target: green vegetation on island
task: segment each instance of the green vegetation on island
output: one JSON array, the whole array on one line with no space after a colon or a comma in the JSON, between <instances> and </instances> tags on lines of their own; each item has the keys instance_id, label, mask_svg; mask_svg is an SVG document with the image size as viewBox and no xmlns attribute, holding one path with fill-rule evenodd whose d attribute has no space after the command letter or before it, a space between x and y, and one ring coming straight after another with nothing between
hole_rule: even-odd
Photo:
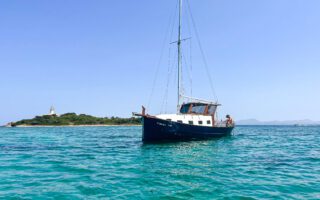
<instances>
[{"instance_id":1,"label":"green vegetation on island","mask_svg":"<svg viewBox=\"0 0 320 200\"><path fill-rule=\"evenodd\" d=\"M88 125L137 125L141 124L141 119L137 118L128 118L110 117L112 118L104 117L105 118L96 117L84 114L77 115L76 113L67 113L59 116L54 114L55 115L50 115L36 116L35 118L31 119L26 119L15 122L10 125L15 126L57 126Z\"/></svg>"}]
</instances>

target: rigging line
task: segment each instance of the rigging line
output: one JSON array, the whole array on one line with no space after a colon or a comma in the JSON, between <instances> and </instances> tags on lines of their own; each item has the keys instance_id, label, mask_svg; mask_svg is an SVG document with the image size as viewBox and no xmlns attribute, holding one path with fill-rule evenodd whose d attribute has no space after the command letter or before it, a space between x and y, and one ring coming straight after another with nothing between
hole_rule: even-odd
<instances>
[{"instance_id":1,"label":"rigging line","mask_svg":"<svg viewBox=\"0 0 320 200\"><path fill-rule=\"evenodd\" d=\"M164 113L166 112L166 108L165 103L167 101L168 85L170 76L171 62L171 45L169 45L168 61L167 74L167 79L166 88L165 88L163 97L161 107L160 114Z\"/></svg>"},{"instance_id":2,"label":"rigging line","mask_svg":"<svg viewBox=\"0 0 320 200\"><path fill-rule=\"evenodd\" d=\"M173 13L169 18L169 22L165 34L166 32L165 37L162 45L160 57L156 68L156 72L154 77L153 80L151 94L150 94L147 106L147 110L148 110L153 96L156 83L160 67L161 63L161 61L163 57L165 46L167 42L169 31L173 19L173 25L174 27L174 22L177 15L177 11L178 3L177 3Z\"/></svg>"},{"instance_id":3,"label":"rigging line","mask_svg":"<svg viewBox=\"0 0 320 200\"><path fill-rule=\"evenodd\" d=\"M166 112L167 112L168 104L169 87L171 82L172 73L174 68L170 67L169 69L169 73L168 78L166 89L166 95L164 101L164 107ZM174 65L177 63L173 63Z\"/></svg>"},{"instance_id":4,"label":"rigging line","mask_svg":"<svg viewBox=\"0 0 320 200\"><path fill-rule=\"evenodd\" d=\"M217 102L218 100L217 96L213 87L213 82L210 73L205 55L201 44L199 34L196 27L194 18L192 14L190 5L189 0L186 0L188 7L190 17L192 22L193 28L194 28L197 40L200 50L205 67L206 71L210 84L210 85L214 98L215 98Z\"/></svg>"},{"instance_id":5,"label":"rigging line","mask_svg":"<svg viewBox=\"0 0 320 200\"><path fill-rule=\"evenodd\" d=\"M178 2L177 2L175 10L176 10L174 19L171 31L169 39L170 39L171 42L173 39L173 34L175 29L175 25L177 22L176 21L178 20L176 20L178 13L177 9L178 5ZM172 44L172 43L173 42L169 43Z\"/></svg>"},{"instance_id":6,"label":"rigging line","mask_svg":"<svg viewBox=\"0 0 320 200\"><path fill-rule=\"evenodd\" d=\"M192 40L191 39L189 45L190 43L190 48L189 52L190 56L190 73L191 81L190 79L191 83L191 87L190 85L191 89L190 87L191 93L191 97L193 94L192 95L193 91L193 86L192 71Z\"/></svg>"},{"instance_id":7,"label":"rigging line","mask_svg":"<svg viewBox=\"0 0 320 200\"><path fill-rule=\"evenodd\" d=\"M185 18L187 22L187 26L186 26L188 31L189 37L190 38L192 38L192 32L189 18L187 17ZM186 8L185 11L186 15L184 16L188 16L188 14Z\"/></svg>"},{"instance_id":8,"label":"rigging line","mask_svg":"<svg viewBox=\"0 0 320 200\"><path fill-rule=\"evenodd\" d=\"M163 113L167 113L167 109L168 95L170 80L172 68L171 65L172 61L171 63L171 45L168 46L170 46L169 49L169 55L168 53L169 58L168 63L168 67L167 82L164 96L163 103L162 107L164 107L163 111L165 112ZM171 37L170 41L172 38L173 28L171 33Z\"/></svg>"},{"instance_id":9,"label":"rigging line","mask_svg":"<svg viewBox=\"0 0 320 200\"><path fill-rule=\"evenodd\" d=\"M168 66L168 70L167 83L164 95L163 100L160 111L162 112L167 110L168 95L169 91L169 87L171 76L170 76L172 72L175 65L175 61L173 58L173 62L171 62L171 44L173 44L172 41L169 46L169 53ZM177 15L177 11L174 19L174 21L172 26L171 33L169 39L171 41L173 40L173 35L175 28L176 21ZM177 2L176 9L177 10L178 4ZM174 52L174 57L176 56ZM173 64L172 66L171 63Z\"/></svg>"},{"instance_id":10,"label":"rigging line","mask_svg":"<svg viewBox=\"0 0 320 200\"><path fill-rule=\"evenodd\" d=\"M193 91L191 90L193 90L192 85L192 80L193 82L192 77L192 40L190 39L189 42L190 40L189 45L189 51L190 67L189 65L190 69L190 95L192 96ZM189 17L184 18L186 19L187 23L187 27L189 34L189 35L191 39L192 37L191 25ZM188 12L186 8L185 10L186 16L188 16Z\"/></svg>"},{"instance_id":11,"label":"rigging line","mask_svg":"<svg viewBox=\"0 0 320 200\"><path fill-rule=\"evenodd\" d=\"M174 60L170 69L171 69L171 73L174 75L169 74L171 75L169 81L171 80L171 77L173 77L173 82L176 82L177 75L177 71L174 69L176 69L175 66L177 66L178 61L176 60ZM168 100L168 91L167 93L166 106L167 108ZM178 57L177 56L177 52L175 51L174 50L175 54L174 52L174 58ZM168 82L168 88L167 88L169 92L169 90L170 82Z\"/></svg>"},{"instance_id":12,"label":"rigging line","mask_svg":"<svg viewBox=\"0 0 320 200\"><path fill-rule=\"evenodd\" d=\"M171 44L173 44L174 43L170 43L169 51L168 72L167 83L164 95L163 100L161 107L160 112L167 110L168 93L169 89L168 89L170 81L170 76L172 72L172 69L175 65L175 61L174 59L172 67L171 64ZM169 40L172 41L173 39L173 34L175 29L175 25L177 20L176 20L178 13L178 11L176 11L175 14L174 20L172 26L170 35ZM176 10L178 6L178 2L177 2L175 10Z\"/></svg>"},{"instance_id":13,"label":"rigging line","mask_svg":"<svg viewBox=\"0 0 320 200\"><path fill-rule=\"evenodd\" d=\"M165 107L167 111L168 100L169 94L169 88L170 84L172 81L172 79L174 83L175 82L177 81L177 70L176 70L177 68L173 66L176 66L178 61L174 59L173 63L172 61L172 66L170 66L170 73L168 77L167 84L164 97L161 107L161 111ZM178 56L177 55L177 52L175 52L174 57Z\"/></svg>"},{"instance_id":14,"label":"rigging line","mask_svg":"<svg viewBox=\"0 0 320 200\"><path fill-rule=\"evenodd\" d=\"M188 51L183 51L182 49L181 53L182 57L182 61L185 61L182 63L185 63L186 68L185 72L186 70L188 77L187 75L189 81L190 87L190 94L192 97L192 72L191 57L191 51L190 49L188 53ZM189 56L190 56L190 65L188 62L186 57ZM183 91L187 91L185 90L187 89L183 88L182 87ZM190 42L191 44L191 39ZM191 50L191 45L190 48Z\"/></svg>"},{"instance_id":15,"label":"rigging line","mask_svg":"<svg viewBox=\"0 0 320 200\"><path fill-rule=\"evenodd\" d=\"M190 72L188 68L188 66L187 68L186 66L187 71L186 69L188 77L191 85L192 82L192 78L190 74ZM185 63L187 67L187 64L188 64L186 58L183 53L182 51L183 62L184 60Z\"/></svg>"},{"instance_id":16,"label":"rigging line","mask_svg":"<svg viewBox=\"0 0 320 200\"><path fill-rule=\"evenodd\" d=\"M171 59L169 58L169 59L168 63L169 62L168 66L167 75L167 81L165 90L163 99L161 107L161 112L165 112L167 108L167 104L168 94L169 87L171 76L172 70L171 61L170 63ZM169 57L172 55L171 54L171 47L169 50Z\"/></svg>"}]
</instances>

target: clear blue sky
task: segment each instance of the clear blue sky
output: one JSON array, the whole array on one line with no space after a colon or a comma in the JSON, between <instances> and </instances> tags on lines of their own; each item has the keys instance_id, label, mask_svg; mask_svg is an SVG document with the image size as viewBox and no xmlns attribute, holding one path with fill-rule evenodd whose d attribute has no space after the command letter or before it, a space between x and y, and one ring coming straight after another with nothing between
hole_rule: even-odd
<instances>
[{"instance_id":1,"label":"clear blue sky","mask_svg":"<svg viewBox=\"0 0 320 200\"><path fill-rule=\"evenodd\" d=\"M159 1L141 0L137 1L127 0L108 1L102 0L85 1L79 0L32 0L28 1L2 0L0 6L0 124L47 113L51 105L55 106L58 113L73 112L90 114L98 116L130 116L132 111L140 111L140 106L148 104L151 88L170 16L176 5L176 0L163 0ZM245 0L241 1L221 0L189 0L201 38L218 98L223 105L220 111L221 115L229 113L237 119L256 118L262 120L311 119L320 121L320 0L271 0L267 1ZM205 72L199 54L195 53L192 60L194 74L193 79L193 95L207 99L212 98ZM151 113L159 113L162 104L169 56L165 51L150 109ZM175 111L175 87L173 82L170 86L168 111ZM197 52L196 42L192 42L192 51ZM186 33L184 37L190 36Z\"/></svg>"}]
</instances>

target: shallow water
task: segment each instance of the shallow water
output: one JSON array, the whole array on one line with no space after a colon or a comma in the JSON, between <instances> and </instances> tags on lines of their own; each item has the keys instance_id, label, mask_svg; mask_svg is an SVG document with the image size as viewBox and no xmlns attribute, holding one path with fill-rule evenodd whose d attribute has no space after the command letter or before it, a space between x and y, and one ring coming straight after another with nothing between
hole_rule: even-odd
<instances>
[{"instance_id":1,"label":"shallow water","mask_svg":"<svg viewBox=\"0 0 320 200\"><path fill-rule=\"evenodd\" d=\"M47 128L0 128L0 199L7 199L320 199L320 127L259 126L239 126L233 131L235 135L217 140L148 145L142 145L141 140L141 127L81 127Z\"/></svg>"}]
</instances>

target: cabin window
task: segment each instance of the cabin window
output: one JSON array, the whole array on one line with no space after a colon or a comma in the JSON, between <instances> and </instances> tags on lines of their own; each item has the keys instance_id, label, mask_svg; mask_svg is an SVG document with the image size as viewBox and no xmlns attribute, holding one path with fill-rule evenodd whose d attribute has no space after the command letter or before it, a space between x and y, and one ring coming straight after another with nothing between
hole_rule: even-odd
<instances>
[{"instance_id":1,"label":"cabin window","mask_svg":"<svg viewBox=\"0 0 320 200\"><path fill-rule=\"evenodd\" d=\"M168 121L173 121L170 119L165 119Z\"/></svg>"},{"instance_id":2,"label":"cabin window","mask_svg":"<svg viewBox=\"0 0 320 200\"><path fill-rule=\"evenodd\" d=\"M216 111L217 105L213 105L202 103L186 103L188 104L183 104L180 109L180 113L185 114L189 113L198 114L208 114L213 115ZM207 107L208 105L208 110L206 109Z\"/></svg>"},{"instance_id":3,"label":"cabin window","mask_svg":"<svg viewBox=\"0 0 320 200\"><path fill-rule=\"evenodd\" d=\"M193 125L193 121L189 121L189 124L192 125Z\"/></svg>"},{"instance_id":4,"label":"cabin window","mask_svg":"<svg viewBox=\"0 0 320 200\"><path fill-rule=\"evenodd\" d=\"M207 120L207 124L211 124L211 121L209 120Z\"/></svg>"},{"instance_id":5,"label":"cabin window","mask_svg":"<svg viewBox=\"0 0 320 200\"><path fill-rule=\"evenodd\" d=\"M186 104L182 106L180 110L180 113L184 114L188 113L190 105L191 104Z\"/></svg>"},{"instance_id":6,"label":"cabin window","mask_svg":"<svg viewBox=\"0 0 320 200\"><path fill-rule=\"evenodd\" d=\"M182 123L182 120L177 120L178 123Z\"/></svg>"},{"instance_id":7,"label":"cabin window","mask_svg":"<svg viewBox=\"0 0 320 200\"><path fill-rule=\"evenodd\" d=\"M192 110L191 108L191 113L199 114L203 114L205 110L206 106L207 105L193 105Z\"/></svg>"},{"instance_id":8,"label":"cabin window","mask_svg":"<svg viewBox=\"0 0 320 200\"><path fill-rule=\"evenodd\" d=\"M217 106L213 105L210 105L208 109L208 114L212 115L215 114L215 113Z\"/></svg>"},{"instance_id":9,"label":"cabin window","mask_svg":"<svg viewBox=\"0 0 320 200\"><path fill-rule=\"evenodd\" d=\"M198 124L201 125L203 124L203 121L198 121Z\"/></svg>"}]
</instances>

